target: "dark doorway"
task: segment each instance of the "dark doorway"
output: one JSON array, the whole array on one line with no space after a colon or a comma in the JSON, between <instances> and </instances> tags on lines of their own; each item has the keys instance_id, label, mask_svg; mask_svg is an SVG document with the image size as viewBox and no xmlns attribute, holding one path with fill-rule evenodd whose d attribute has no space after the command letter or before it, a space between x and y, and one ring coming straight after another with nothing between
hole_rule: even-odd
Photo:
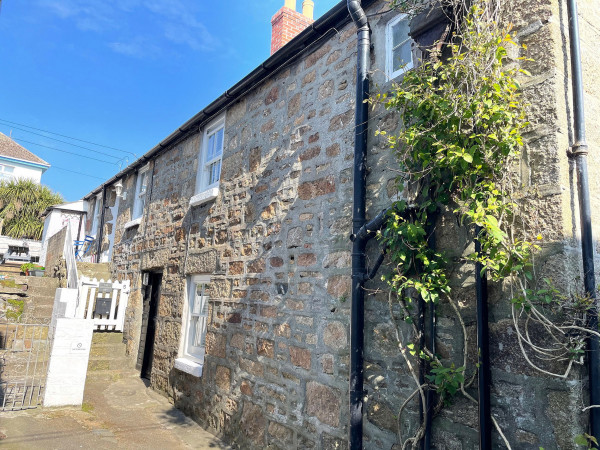
<instances>
[{"instance_id":1,"label":"dark doorway","mask_svg":"<svg viewBox=\"0 0 600 450\"><path fill-rule=\"evenodd\" d=\"M140 370L140 377L150 380L152 370L153 350L156 331L158 306L162 279L162 273L148 272L142 274L143 283L142 287L143 299L142 327L141 328L140 343L136 367Z\"/></svg>"}]
</instances>

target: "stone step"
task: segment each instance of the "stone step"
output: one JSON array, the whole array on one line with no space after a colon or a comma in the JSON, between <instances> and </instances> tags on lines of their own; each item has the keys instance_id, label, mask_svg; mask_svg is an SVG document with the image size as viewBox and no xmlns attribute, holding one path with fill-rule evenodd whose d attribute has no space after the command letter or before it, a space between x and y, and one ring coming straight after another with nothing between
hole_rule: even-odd
<instances>
[{"instance_id":1,"label":"stone step","mask_svg":"<svg viewBox=\"0 0 600 450\"><path fill-rule=\"evenodd\" d=\"M126 352L125 343L118 346L111 344L96 344L91 347L90 353L90 358L99 359L117 359L122 358L127 359Z\"/></svg>"},{"instance_id":2,"label":"stone step","mask_svg":"<svg viewBox=\"0 0 600 450\"><path fill-rule=\"evenodd\" d=\"M54 297L39 297L35 296L37 297L30 297L29 302L33 303L34 305L41 306L45 306L52 307L54 303Z\"/></svg>"},{"instance_id":3,"label":"stone step","mask_svg":"<svg viewBox=\"0 0 600 450\"><path fill-rule=\"evenodd\" d=\"M51 288L55 289L59 287L59 281L57 278L43 277L19 276L10 277L18 284L24 284L30 287L44 287Z\"/></svg>"},{"instance_id":4,"label":"stone step","mask_svg":"<svg viewBox=\"0 0 600 450\"><path fill-rule=\"evenodd\" d=\"M103 344L107 343L122 344L123 340L123 333L119 332L109 332L95 331L92 337L92 347L96 344Z\"/></svg>"},{"instance_id":5,"label":"stone step","mask_svg":"<svg viewBox=\"0 0 600 450\"><path fill-rule=\"evenodd\" d=\"M20 266L3 264L4 265L0 265L0 274L13 275L18 275L21 273Z\"/></svg>"},{"instance_id":6,"label":"stone step","mask_svg":"<svg viewBox=\"0 0 600 450\"><path fill-rule=\"evenodd\" d=\"M125 370L129 369L128 365L129 361L127 358L111 359L102 359L90 358L88 365L88 372L91 372L105 370Z\"/></svg>"}]
</instances>

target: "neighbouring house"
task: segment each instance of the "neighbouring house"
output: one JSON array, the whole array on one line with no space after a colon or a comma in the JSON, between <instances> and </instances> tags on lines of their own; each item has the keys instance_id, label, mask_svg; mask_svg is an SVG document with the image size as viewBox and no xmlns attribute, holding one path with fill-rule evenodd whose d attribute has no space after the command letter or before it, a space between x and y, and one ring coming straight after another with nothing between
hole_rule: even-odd
<instances>
[{"instance_id":1,"label":"neighbouring house","mask_svg":"<svg viewBox=\"0 0 600 450\"><path fill-rule=\"evenodd\" d=\"M291 0L273 17L272 56L150 151L86 196L88 217L85 234L96 235L98 260L111 261L113 277L131 280L132 290L126 315L125 338L132 365L179 408L208 429L243 448L348 448L349 413L351 252L357 64L357 30L344 1L312 23L312 1L305 0L303 19ZM529 126L522 158L522 185L530 190L531 216L544 231L545 249L541 268L566 286L581 275L574 164L567 156L572 134L568 75L567 16L564 1L512 0L510 8L515 41L528 47L511 53L513 63L521 52L534 60L521 62L533 75L521 86L529 107ZM508 294L493 284L489 292L493 414L513 448L574 448L574 437L586 431L587 371L578 369L565 381L532 370L520 354L509 307L498 301ZM398 426L407 434L418 418L413 409L398 420L398 410L416 388L402 361L389 314L386 285L375 281L368 284L364 329L364 409L357 412L363 418L364 448L398 448ZM411 20L391 9L385 1L365 0L361 2L370 25L370 89L384 91L444 33L445 16L434 10ZM369 115L367 137L367 215L370 219L396 199L394 162L386 141L376 130L392 132L398 128L398 116L377 106ZM594 125L600 114L600 91L595 79L600 63L593 53L600 36L593 18L599 19L597 0L580 0L589 148L600 148L600 129ZM462 399L432 420L434 448L477 448L478 407ZM437 322L437 349L442 356L462 347L460 325L449 313ZM469 268L456 292L470 334L475 330L473 270ZM439 247L453 254L461 233L455 221L443 219L436 232ZM592 222L598 223L600 187L592 182ZM597 174L600 162L590 159L590 173ZM300 24L309 25L301 32L285 29ZM494 448L502 448L501 438L494 432ZM366 253L376 260L376 248ZM286 44L288 31L295 36Z\"/></svg>"},{"instance_id":2,"label":"neighbouring house","mask_svg":"<svg viewBox=\"0 0 600 450\"><path fill-rule=\"evenodd\" d=\"M55 205L47 208L43 215L44 221L44 225L41 243L40 265L45 265L47 248L49 239L68 225L69 223L71 226L73 240L83 241L85 237L87 210L88 206L84 200L79 201Z\"/></svg>"},{"instance_id":3,"label":"neighbouring house","mask_svg":"<svg viewBox=\"0 0 600 450\"><path fill-rule=\"evenodd\" d=\"M19 179L29 179L39 184L43 173L51 166L46 162L29 151L4 134L0 133L0 179L4 180Z\"/></svg>"},{"instance_id":4,"label":"neighbouring house","mask_svg":"<svg viewBox=\"0 0 600 450\"><path fill-rule=\"evenodd\" d=\"M29 151L4 134L0 133L0 180L27 179L31 180L38 184L41 182L41 176L51 165ZM0 264L3 263L21 264L27 262L38 262L41 255L41 242L27 239L15 239L1 235L1 225L0 227Z\"/></svg>"}]
</instances>

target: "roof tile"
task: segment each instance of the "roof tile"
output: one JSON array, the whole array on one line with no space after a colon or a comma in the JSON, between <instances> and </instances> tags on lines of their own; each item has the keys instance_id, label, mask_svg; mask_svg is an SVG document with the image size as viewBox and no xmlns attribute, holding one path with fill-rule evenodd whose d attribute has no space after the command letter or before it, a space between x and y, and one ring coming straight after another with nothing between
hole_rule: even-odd
<instances>
[{"instance_id":1,"label":"roof tile","mask_svg":"<svg viewBox=\"0 0 600 450\"><path fill-rule=\"evenodd\" d=\"M0 156L3 156L11 158L18 159L39 164L46 165L50 166L50 164L35 155L31 152L15 142L14 140L0 132Z\"/></svg>"}]
</instances>

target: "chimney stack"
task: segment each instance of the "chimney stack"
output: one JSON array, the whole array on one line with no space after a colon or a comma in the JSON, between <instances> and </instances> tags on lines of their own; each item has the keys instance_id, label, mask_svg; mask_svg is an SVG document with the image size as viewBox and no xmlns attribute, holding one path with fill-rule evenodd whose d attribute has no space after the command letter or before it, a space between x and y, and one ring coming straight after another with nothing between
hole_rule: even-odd
<instances>
[{"instance_id":1,"label":"chimney stack","mask_svg":"<svg viewBox=\"0 0 600 450\"><path fill-rule=\"evenodd\" d=\"M284 6L273 16L271 21L272 25L271 54L273 54L299 34L313 22L314 2L311 0L304 0L302 4L302 13L296 12L296 0L285 0Z\"/></svg>"},{"instance_id":2,"label":"chimney stack","mask_svg":"<svg viewBox=\"0 0 600 450\"><path fill-rule=\"evenodd\" d=\"M313 21L314 6L314 2L311 0L304 0L302 4L302 14L310 20Z\"/></svg>"}]
</instances>

